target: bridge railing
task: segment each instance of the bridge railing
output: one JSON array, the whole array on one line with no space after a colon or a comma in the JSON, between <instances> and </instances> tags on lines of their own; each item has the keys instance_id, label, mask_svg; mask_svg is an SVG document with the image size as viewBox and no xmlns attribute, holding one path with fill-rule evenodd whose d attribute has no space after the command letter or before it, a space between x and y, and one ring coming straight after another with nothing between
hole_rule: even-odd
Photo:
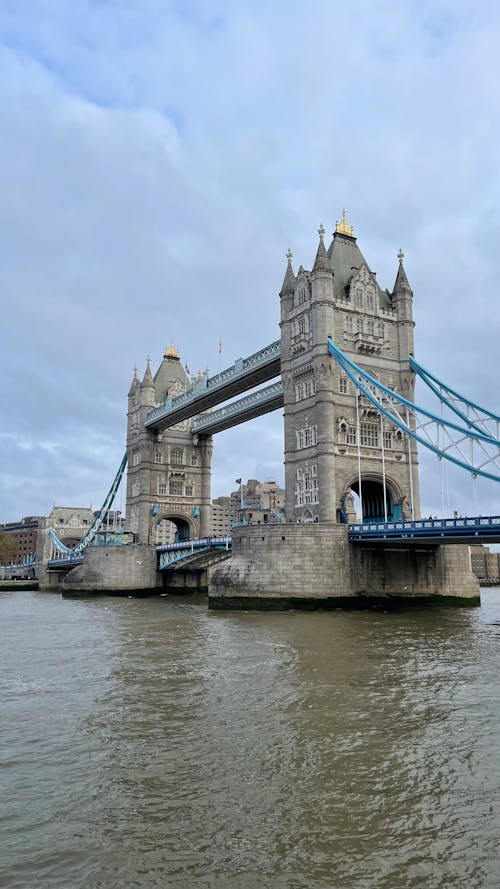
<instances>
[{"instance_id":1,"label":"bridge railing","mask_svg":"<svg viewBox=\"0 0 500 889\"><path fill-rule=\"evenodd\" d=\"M281 341L277 340L248 357L237 359L234 364L209 378L204 376L201 381L180 395L169 398L161 405L149 411L146 421L147 425L167 415L178 408L193 402L209 391L215 391L231 381L245 376L251 372L279 358L281 351Z\"/></svg>"},{"instance_id":2,"label":"bridge railing","mask_svg":"<svg viewBox=\"0 0 500 889\"><path fill-rule=\"evenodd\" d=\"M202 546L230 546L232 541L231 536L209 536L203 538L186 540L168 544L160 544L156 546L156 551L159 552L183 550L187 550Z\"/></svg>"},{"instance_id":3,"label":"bridge railing","mask_svg":"<svg viewBox=\"0 0 500 889\"><path fill-rule=\"evenodd\" d=\"M225 550L227 553L231 548L232 542L232 538L228 536L218 537L212 536L209 537L169 544L160 545L155 548L158 553L158 566L160 571L170 567L176 563L193 556L209 552L212 550Z\"/></svg>"},{"instance_id":4,"label":"bridge railing","mask_svg":"<svg viewBox=\"0 0 500 889\"><path fill-rule=\"evenodd\" d=\"M488 532L500 537L500 516L469 516L436 519L403 520L388 522L371 522L353 523L348 525L349 537L367 538L374 537L432 536L453 537L460 536L469 537L477 532L477 536L483 534L487 536Z\"/></svg>"},{"instance_id":5,"label":"bridge railing","mask_svg":"<svg viewBox=\"0 0 500 889\"><path fill-rule=\"evenodd\" d=\"M266 387L227 405L195 419L192 428L193 433L199 432L216 425L222 421L230 419L269 402L273 402L278 398L283 397L283 386L281 380L267 387Z\"/></svg>"}]
</instances>

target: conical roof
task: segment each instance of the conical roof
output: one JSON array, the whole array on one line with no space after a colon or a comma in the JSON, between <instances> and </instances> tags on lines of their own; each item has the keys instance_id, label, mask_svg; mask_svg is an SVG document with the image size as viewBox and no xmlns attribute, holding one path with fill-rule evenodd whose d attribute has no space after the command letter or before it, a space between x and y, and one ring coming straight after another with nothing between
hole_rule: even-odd
<instances>
[{"instance_id":1,"label":"conical roof","mask_svg":"<svg viewBox=\"0 0 500 889\"><path fill-rule=\"evenodd\" d=\"M142 383L142 386L154 386L154 382L150 366L150 359L148 355L146 368Z\"/></svg>"},{"instance_id":2,"label":"conical roof","mask_svg":"<svg viewBox=\"0 0 500 889\"><path fill-rule=\"evenodd\" d=\"M327 271L331 273L332 269L330 264L329 259L324 243L324 239L325 229L321 223L318 232L320 239L315 260L313 267L312 272Z\"/></svg>"},{"instance_id":3,"label":"conical roof","mask_svg":"<svg viewBox=\"0 0 500 889\"><path fill-rule=\"evenodd\" d=\"M130 388L128 394L130 396L134 395L136 392L139 385L139 380L137 374L137 367L134 367L134 373Z\"/></svg>"},{"instance_id":4,"label":"conical roof","mask_svg":"<svg viewBox=\"0 0 500 889\"><path fill-rule=\"evenodd\" d=\"M295 286L295 276L293 272L292 261L293 256L291 251L289 248L286 255L287 259L287 266L282 286L281 288L280 295L287 293L294 292Z\"/></svg>"},{"instance_id":5,"label":"conical roof","mask_svg":"<svg viewBox=\"0 0 500 889\"><path fill-rule=\"evenodd\" d=\"M407 276L403 265L404 254L402 249L399 249L398 256L399 264L393 290L393 296L397 296L408 295L413 296L412 290L409 284Z\"/></svg>"}]
</instances>

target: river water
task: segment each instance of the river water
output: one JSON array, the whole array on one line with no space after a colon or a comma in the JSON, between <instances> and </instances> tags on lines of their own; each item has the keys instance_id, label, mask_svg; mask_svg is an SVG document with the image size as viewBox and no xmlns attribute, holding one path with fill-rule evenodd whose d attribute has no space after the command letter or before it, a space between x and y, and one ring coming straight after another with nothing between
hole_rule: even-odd
<instances>
[{"instance_id":1,"label":"river water","mask_svg":"<svg viewBox=\"0 0 500 889\"><path fill-rule=\"evenodd\" d=\"M500 879L500 590L484 590L481 609L419 608L391 612L267 613L209 613L202 598L111 598L65 600L55 594L0 592L1 686L0 759L0 885L5 889L272 889L498 889Z\"/></svg>"}]
</instances>

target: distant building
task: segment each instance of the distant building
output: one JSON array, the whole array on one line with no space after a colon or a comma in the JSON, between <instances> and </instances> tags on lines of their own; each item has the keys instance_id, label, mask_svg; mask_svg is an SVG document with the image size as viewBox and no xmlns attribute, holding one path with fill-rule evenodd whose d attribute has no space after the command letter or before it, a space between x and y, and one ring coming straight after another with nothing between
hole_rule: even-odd
<instances>
[{"instance_id":1,"label":"distant building","mask_svg":"<svg viewBox=\"0 0 500 889\"><path fill-rule=\"evenodd\" d=\"M212 500L212 536L223 536L230 535L233 518L231 499L229 496L223 496Z\"/></svg>"},{"instance_id":2,"label":"distant building","mask_svg":"<svg viewBox=\"0 0 500 889\"><path fill-rule=\"evenodd\" d=\"M12 560L15 565L21 563L36 552L39 530L45 526L45 517L41 516L27 516L16 522L11 522L0 525L0 529L11 535L17 546L17 551Z\"/></svg>"},{"instance_id":3,"label":"distant building","mask_svg":"<svg viewBox=\"0 0 500 889\"><path fill-rule=\"evenodd\" d=\"M238 490L232 492L230 496L232 516L232 521L248 523L272 523L284 521L285 499L285 491L274 481L262 482L256 479L248 479L246 484L242 484Z\"/></svg>"},{"instance_id":4,"label":"distant building","mask_svg":"<svg viewBox=\"0 0 500 889\"><path fill-rule=\"evenodd\" d=\"M471 561L472 570L480 582L485 585L495 585L500 583L500 553L491 553L489 547L482 545L475 545L470 547Z\"/></svg>"},{"instance_id":5,"label":"distant building","mask_svg":"<svg viewBox=\"0 0 500 889\"><path fill-rule=\"evenodd\" d=\"M92 525L95 517L93 512L90 508L54 506L46 521L46 527L53 529L59 538L67 546L71 547L77 544Z\"/></svg>"}]
</instances>

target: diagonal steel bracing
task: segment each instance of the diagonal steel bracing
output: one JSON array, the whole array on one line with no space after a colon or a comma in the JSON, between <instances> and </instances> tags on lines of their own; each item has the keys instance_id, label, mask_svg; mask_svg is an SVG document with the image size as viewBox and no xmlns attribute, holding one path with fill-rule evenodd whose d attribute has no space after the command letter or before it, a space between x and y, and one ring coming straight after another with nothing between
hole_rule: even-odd
<instances>
[{"instance_id":1,"label":"diagonal steel bracing","mask_svg":"<svg viewBox=\"0 0 500 889\"><path fill-rule=\"evenodd\" d=\"M360 394L381 414L393 422L396 427L442 459L443 458L465 470L473 476L480 476L496 481L500 481L500 441L494 436L478 431L474 425L451 422L412 402L385 386L350 359L329 338L328 350L352 381Z\"/></svg>"}]
</instances>

